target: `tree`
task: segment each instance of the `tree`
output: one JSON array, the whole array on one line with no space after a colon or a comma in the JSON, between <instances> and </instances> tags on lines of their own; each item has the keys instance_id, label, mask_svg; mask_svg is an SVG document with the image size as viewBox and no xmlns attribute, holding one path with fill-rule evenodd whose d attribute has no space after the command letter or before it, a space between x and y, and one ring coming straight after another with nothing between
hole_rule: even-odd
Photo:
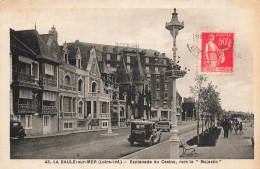
<instances>
[{"instance_id":1,"label":"tree","mask_svg":"<svg viewBox=\"0 0 260 169\"><path fill-rule=\"evenodd\" d=\"M220 93L216 91L217 86L213 85L212 82L209 82L207 87L203 87L201 90L201 108L203 112L205 112L209 113L209 118L211 126L212 127L213 118L215 122L216 115L221 113L222 110L221 105L221 101L220 96L219 98Z\"/></svg>"},{"instance_id":2,"label":"tree","mask_svg":"<svg viewBox=\"0 0 260 169\"><path fill-rule=\"evenodd\" d=\"M190 86L190 92L196 100L197 114L196 112L197 118L197 133L198 145L199 143L199 123L200 117L199 119L200 111L200 106L202 101L201 98L201 93L203 85L207 80L207 77L204 75L202 75L196 74L195 81L195 86Z\"/></svg>"}]
</instances>

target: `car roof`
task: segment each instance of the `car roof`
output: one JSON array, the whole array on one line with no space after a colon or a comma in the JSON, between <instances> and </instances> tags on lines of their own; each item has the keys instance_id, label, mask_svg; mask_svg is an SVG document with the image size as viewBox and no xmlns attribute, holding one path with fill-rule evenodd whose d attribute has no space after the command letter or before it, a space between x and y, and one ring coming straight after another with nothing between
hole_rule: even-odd
<instances>
[{"instance_id":1,"label":"car roof","mask_svg":"<svg viewBox=\"0 0 260 169\"><path fill-rule=\"evenodd\" d=\"M149 121L133 121L130 123L137 124L155 124L155 122Z\"/></svg>"},{"instance_id":2,"label":"car roof","mask_svg":"<svg viewBox=\"0 0 260 169\"><path fill-rule=\"evenodd\" d=\"M12 120L10 122L12 123L17 122L21 122L17 120Z\"/></svg>"}]
</instances>

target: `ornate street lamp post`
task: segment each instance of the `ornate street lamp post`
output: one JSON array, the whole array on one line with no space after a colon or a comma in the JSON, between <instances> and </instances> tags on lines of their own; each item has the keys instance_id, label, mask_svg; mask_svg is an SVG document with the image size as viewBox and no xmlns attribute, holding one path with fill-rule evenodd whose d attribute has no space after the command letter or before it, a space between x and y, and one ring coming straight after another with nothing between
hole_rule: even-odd
<instances>
[{"instance_id":1,"label":"ornate street lamp post","mask_svg":"<svg viewBox=\"0 0 260 169\"><path fill-rule=\"evenodd\" d=\"M176 13L176 8L174 8L174 13L172 13L172 18L170 22L168 24L166 21L166 25L165 28L170 31L171 35L173 38L173 46L172 50L173 52L173 56L172 67L167 69L166 74L168 76L172 78L173 80L173 96L171 114L171 120L173 124L173 127L171 131L172 135L172 137L170 139L170 158L173 159L178 159L179 157L179 143L177 123L177 119L176 100L176 79L184 77L184 76L186 73L186 71L184 70L180 70L180 66L176 64L176 53L177 49L176 44L176 38L178 34L179 30L183 29L184 27L184 22L179 22L178 17L178 13Z\"/></svg>"}]
</instances>

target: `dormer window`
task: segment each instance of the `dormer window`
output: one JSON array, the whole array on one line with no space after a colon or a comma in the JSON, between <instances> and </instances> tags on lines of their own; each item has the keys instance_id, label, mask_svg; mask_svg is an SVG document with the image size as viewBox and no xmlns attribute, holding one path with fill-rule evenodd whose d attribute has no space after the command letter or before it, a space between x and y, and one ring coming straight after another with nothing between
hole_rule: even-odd
<instances>
[{"instance_id":1,"label":"dormer window","mask_svg":"<svg viewBox=\"0 0 260 169\"><path fill-rule=\"evenodd\" d=\"M117 61L120 61L121 55L117 55Z\"/></svg>"},{"instance_id":2,"label":"dormer window","mask_svg":"<svg viewBox=\"0 0 260 169\"><path fill-rule=\"evenodd\" d=\"M107 54L107 60L108 60L112 59L110 58L110 54Z\"/></svg>"},{"instance_id":3,"label":"dormer window","mask_svg":"<svg viewBox=\"0 0 260 169\"><path fill-rule=\"evenodd\" d=\"M92 85L92 92L95 93L97 92L97 86L96 82L93 82Z\"/></svg>"},{"instance_id":4,"label":"dormer window","mask_svg":"<svg viewBox=\"0 0 260 169\"><path fill-rule=\"evenodd\" d=\"M64 58L63 59L65 63L68 63L68 54L66 53L64 53Z\"/></svg>"},{"instance_id":5,"label":"dormer window","mask_svg":"<svg viewBox=\"0 0 260 169\"><path fill-rule=\"evenodd\" d=\"M83 82L80 78L78 82L78 91L82 92L83 90Z\"/></svg>"},{"instance_id":6,"label":"dormer window","mask_svg":"<svg viewBox=\"0 0 260 169\"><path fill-rule=\"evenodd\" d=\"M79 59L81 58L77 59L77 67L80 68L81 68L81 59Z\"/></svg>"}]
</instances>

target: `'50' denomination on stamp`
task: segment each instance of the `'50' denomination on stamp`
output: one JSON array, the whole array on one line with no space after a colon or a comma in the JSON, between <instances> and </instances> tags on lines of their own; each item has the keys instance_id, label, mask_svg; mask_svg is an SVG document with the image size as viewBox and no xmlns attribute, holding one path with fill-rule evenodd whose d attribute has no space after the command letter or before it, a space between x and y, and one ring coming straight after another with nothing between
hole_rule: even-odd
<instances>
[{"instance_id":1,"label":"'50' denomination on stamp","mask_svg":"<svg viewBox=\"0 0 260 169\"><path fill-rule=\"evenodd\" d=\"M201 61L201 72L215 72L232 73L233 71L233 55L234 33L225 33L207 32L203 32L201 38L202 36Z\"/></svg>"}]
</instances>

